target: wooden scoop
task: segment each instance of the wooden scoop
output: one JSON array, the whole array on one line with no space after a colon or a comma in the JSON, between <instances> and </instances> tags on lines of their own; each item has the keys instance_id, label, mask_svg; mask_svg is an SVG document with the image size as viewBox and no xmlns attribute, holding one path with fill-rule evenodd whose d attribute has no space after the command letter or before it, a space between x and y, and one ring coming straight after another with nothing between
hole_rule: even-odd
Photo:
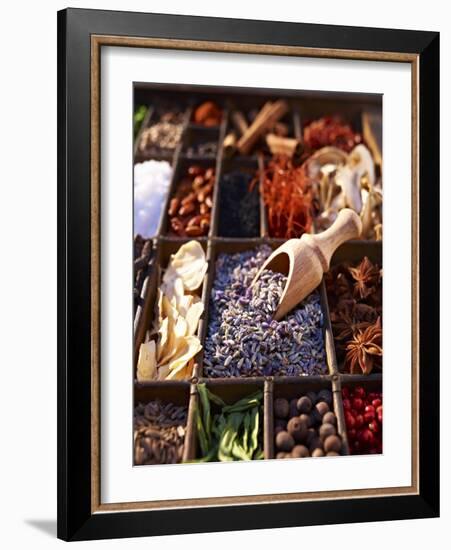
<instances>
[{"instance_id":1,"label":"wooden scoop","mask_svg":"<svg viewBox=\"0 0 451 550\"><path fill-rule=\"evenodd\" d=\"M271 254L257 274L252 284L256 282L263 270L269 269L275 272L280 272L287 276L287 281L277 309L274 315L275 320L280 320L314 290L320 283L324 273L328 271L331 257L337 248L348 240L357 238L361 235L362 224L359 216L352 209L342 209L339 213L336 220L328 230L316 235L305 234L299 239L291 239L284 243Z\"/></svg>"}]
</instances>

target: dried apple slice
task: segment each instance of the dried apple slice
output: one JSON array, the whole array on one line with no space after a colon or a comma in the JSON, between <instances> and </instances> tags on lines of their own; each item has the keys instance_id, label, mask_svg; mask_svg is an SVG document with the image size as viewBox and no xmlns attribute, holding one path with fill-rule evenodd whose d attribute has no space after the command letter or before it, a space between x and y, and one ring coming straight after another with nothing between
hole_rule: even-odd
<instances>
[{"instance_id":1,"label":"dried apple slice","mask_svg":"<svg viewBox=\"0 0 451 550\"><path fill-rule=\"evenodd\" d=\"M141 344L139 352L137 368L137 377L138 381L147 381L155 379L157 366L156 359L156 349L154 340L149 340L151 341Z\"/></svg>"},{"instance_id":2,"label":"dried apple slice","mask_svg":"<svg viewBox=\"0 0 451 550\"><path fill-rule=\"evenodd\" d=\"M178 352L178 348L182 346L181 340L187 335L188 327L186 320L182 317L178 317L171 330L171 326L169 324L169 336L165 351L162 355L159 360L159 364L164 364L170 361Z\"/></svg>"},{"instance_id":3,"label":"dried apple slice","mask_svg":"<svg viewBox=\"0 0 451 550\"><path fill-rule=\"evenodd\" d=\"M204 310L203 302L198 302L192 305L189 309L185 318L188 326L188 330L187 333L189 337L195 334L200 318Z\"/></svg>"},{"instance_id":4,"label":"dried apple slice","mask_svg":"<svg viewBox=\"0 0 451 550\"><path fill-rule=\"evenodd\" d=\"M181 277L185 290L196 290L201 285L208 267L204 251L202 247L198 241L189 241L180 247L176 254L171 257L170 263L163 277L163 282L169 286L176 277Z\"/></svg>"},{"instance_id":5,"label":"dried apple slice","mask_svg":"<svg viewBox=\"0 0 451 550\"><path fill-rule=\"evenodd\" d=\"M158 367L157 372L158 372L157 376L157 380L159 380L159 381L167 379L168 374L170 373L169 366L168 364Z\"/></svg>"},{"instance_id":6,"label":"dried apple slice","mask_svg":"<svg viewBox=\"0 0 451 550\"><path fill-rule=\"evenodd\" d=\"M194 336L188 336L183 339L183 345L178 348L177 353L171 360L169 364L170 373L168 374L167 379L173 379L180 370L184 368L189 361L203 348L198 338Z\"/></svg>"},{"instance_id":7,"label":"dried apple slice","mask_svg":"<svg viewBox=\"0 0 451 550\"><path fill-rule=\"evenodd\" d=\"M178 304L178 307L177 307L179 314L185 318L187 317L188 312L192 305L194 300L194 296L189 294L183 296Z\"/></svg>"}]
</instances>

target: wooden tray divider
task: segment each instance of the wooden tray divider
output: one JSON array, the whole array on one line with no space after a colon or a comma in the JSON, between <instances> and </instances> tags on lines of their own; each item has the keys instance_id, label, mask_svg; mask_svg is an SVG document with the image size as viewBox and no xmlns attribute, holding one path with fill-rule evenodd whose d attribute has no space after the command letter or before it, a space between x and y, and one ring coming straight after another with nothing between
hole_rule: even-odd
<instances>
[{"instance_id":1,"label":"wooden tray divider","mask_svg":"<svg viewBox=\"0 0 451 550\"><path fill-rule=\"evenodd\" d=\"M264 445L264 459L274 459L274 422L273 407L274 377L266 377L264 385L264 431L263 435Z\"/></svg>"},{"instance_id":2,"label":"wooden tray divider","mask_svg":"<svg viewBox=\"0 0 451 550\"><path fill-rule=\"evenodd\" d=\"M189 106L185 111L182 135L180 141L175 150L172 159L172 175L168 192L165 199L157 231L157 236L161 236L167 232L168 218L168 210L171 199L175 191L180 175L180 160L184 137L191 112L191 108Z\"/></svg>"}]
</instances>

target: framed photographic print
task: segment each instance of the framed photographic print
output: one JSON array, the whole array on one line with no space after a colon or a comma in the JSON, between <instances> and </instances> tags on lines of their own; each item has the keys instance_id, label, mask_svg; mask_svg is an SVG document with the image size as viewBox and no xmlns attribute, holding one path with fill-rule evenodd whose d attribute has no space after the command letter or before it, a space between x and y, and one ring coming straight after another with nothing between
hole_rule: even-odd
<instances>
[{"instance_id":1,"label":"framed photographic print","mask_svg":"<svg viewBox=\"0 0 451 550\"><path fill-rule=\"evenodd\" d=\"M58 13L58 198L59 204L58 537L74 540L432 517L439 514L439 439L438 276L439 34L428 32L70 9Z\"/></svg>"}]
</instances>

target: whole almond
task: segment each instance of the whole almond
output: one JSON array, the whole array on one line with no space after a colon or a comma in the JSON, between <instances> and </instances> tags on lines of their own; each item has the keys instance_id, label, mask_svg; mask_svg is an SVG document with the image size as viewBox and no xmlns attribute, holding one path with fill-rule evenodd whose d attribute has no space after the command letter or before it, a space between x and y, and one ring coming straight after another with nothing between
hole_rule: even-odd
<instances>
[{"instance_id":1,"label":"whole almond","mask_svg":"<svg viewBox=\"0 0 451 550\"><path fill-rule=\"evenodd\" d=\"M203 203L206 199L206 197L210 195L213 187L212 184L208 184L199 191L197 195L197 200L201 203Z\"/></svg>"},{"instance_id":2,"label":"whole almond","mask_svg":"<svg viewBox=\"0 0 451 550\"><path fill-rule=\"evenodd\" d=\"M195 204L191 203L188 203L180 208L178 212L180 216L184 216L189 214L193 212L195 209Z\"/></svg>"},{"instance_id":3,"label":"whole almond","mask_svg":"<svg viewBox=\"0 0 451 550\"><path fill-rule=\"evenodd\" d=\"M210 207L205 202L200 204L200 214L202 215L206 214L210 211Z\"/></svg>"},{"instance_id":4,"label":"whole almond","mask_svg":"<svg viewBox=\"0 0 451 550\"><path fill-rule=\"evenodd\" d=\"M181 205L184 206L188 204L193 203L196 199L196 194L195 192L191 192L181 201Z\"/></svg>"},{"instance_id":5,"label":"whole almond","mask_svg":"<svg viewBox=\"0 0 451 550\"><path fill-rule=\"evenodd\" d=\"M208 168L205 172L205 178L208 180L214 177L215 174L214 169L215 168Z\"/></svg>"},{"instance_id":6,"label":"whole almond","mask_svg":"<svg viewBox=\"0 0 451 550\"><path fill-rule=\"evenodd\" d=\"M196 191L202 187L204 185L205 181L203 176L196 176L193 181L192 186L195 191Z\"/></svg>"},{"instance_id":7,"label":"whole almond","mask_svg":"<svg viewBox=\"0 0 451 550\"><path fill-rule=\"evenodd\" d=\"M173 198L170 202L170 204L168 212L170 216L174 216L176 214L179 207L180 202L178 198Z\"/></svg>"},{"instance_id":8,"label":"whole almond","mask_svg":"<svg viewBox=\"0 0 451 550\"><path fill-rule=\"evenodd\" d=\"M192 226L186 228L186 234L191 237L195 237L203 235L204 231L198 226Z\"/></svg>"},{"instance_id":9,"label":"whole almond","mask_svg":"<svg viewBox=\"0 0 451 550\"><path fill-rule=\"evenodd\" d=\"M203 218L201 215L197 215L190 219L187 224L187 228L194 226L200 226L201 222Z\"/></svg>"}]
</instances>

